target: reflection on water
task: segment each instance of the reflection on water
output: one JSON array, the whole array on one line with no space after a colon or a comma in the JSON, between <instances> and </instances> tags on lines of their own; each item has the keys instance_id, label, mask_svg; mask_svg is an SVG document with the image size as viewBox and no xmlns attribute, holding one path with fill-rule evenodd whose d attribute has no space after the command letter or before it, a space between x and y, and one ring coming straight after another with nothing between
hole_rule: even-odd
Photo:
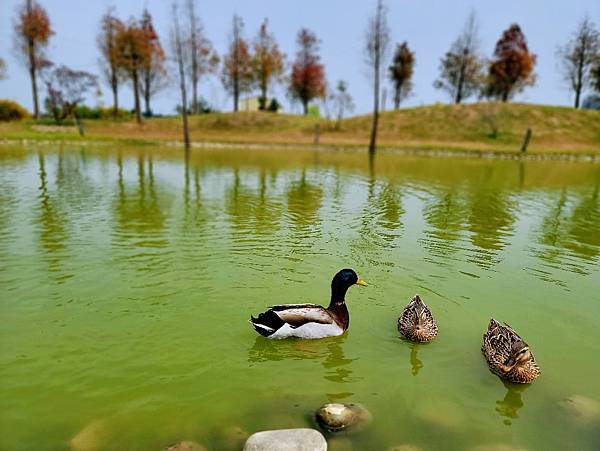
<instances>
[{"instance_id":1,"label":"reflection on water","mask_svg":"<svg viewBox=\"0 0 600 451\"><path fill-rule=\"evenodd\" d=\"M348 335L320 340L287 340L283 342L269 339L262 337L257 337L253 345L248 351L248 362L255 364L263 362L305 359L319 361L325 370L323 378L336 383L345 383L353 381L351 365L357 358L349 358L344 355L343 347Z\"/></svg>"},{"instance_id":2,"label":"reflection on water","mask_svg":"<svg viewBox=\"0 0 600 451\"><path fill-rule=\"evenodd\" d=\"M524 405L522 397L523 392L528 388L528 384L512 384L507 382L503 382L507 390L503 399L496 401L496 410L500 416L505 417L504 424L507 425L511 425L513 420L517 419L519 417L518 413Z\"/></svg>"},{"instance_id":3,"label":"reflection on water","mask_svg":"<svg viewBox=\"0 0 600 451\"><path fill-rule=\"evenodd\" d=\"M468 203L469 213L468 217L472 243L477 248L475 255L471 257L473 262L486 269L491 267L498 262L498 251L502 250L508 243L507 235L512 235L512 226L515 219L512 213L512 204L507 198L507 194L493 188L488 188L487 183L470 192Z\"/></svg>"},{"instance_id":4,"label":"reflection on water","mask_svg":"<svg viewBox=\"0 0 600 451\"><path fill-rule=\"evenodd\" d=\"M415 343L411 343L408 345L411 350L410 354L411 374L416 377L423 366L422 361L418 357L419 345Z\"/></svg>"},{"instance_id":5,"label":"reflection on water","mask_svg":"<svg viewBox=\"0 0 600 451\"><path fill-rule=\"evenodd\" d=\"M599 353L600 305L596 301L600 274L600 166L588 163L438 159L380 153L375 160L354 152L283 152L279 150L195 150L184 156L174 149L75 149L30 151L20 148L0 154L0 288L7 295L1 304L0 359L3 375L0 387L0 449L60 449L96 418L128 418L106 423L121 449L160 449L188 437L207 445L228 441L223 424L249 433L263 428L311 426L305 419L318 405L330 401L365 403L375 418L371 430L348 438L354 449L388 449L413 439L424 449L468 449L495 436L511 439L529 449L546 449L556 443L572 443L574 449L585 449L591 436L559 427L566 419L557 414L542 425L536 420L572 387L591 400L600 398L594 375L600 372L598 360L589 357ZM331 276L342 267L354 267L372 284L348 294L352 330L342 337L313 341L273 341L255 336L246 318L274 303L328 303ZM491 314L514 325L527 336L546 373L525 396L522 386L507 385L503 400L484 368L479 354L480 336ZM428 291L437 319L445 325L437 347L401 342L394 326L399 301L419 290ZM518 428L505 428L499 417L508 424L518 419ZM410 369L397 372L398 359Z\"/></svg>"},{"instance_id":6,"label":"reflection on water","mask_svg":"<svg viewBox=\"0 0 600 451\"><path fill-rule=\"evenodd\" d=\"M38 220L40 227L39 239L44 252L44 259L48 264L48 270L56 274L56 279L59 284L72 276L72 274L63 272L64 263L68 256L66 249L67 232L66 227L66 216L59 209L53 196L50 195L48 187L48 175L46 170L45 157L41 151L38 155L39 173L39 178L40 182L39 189L39 196L40 202ZM59 180L64 180L63 161L62 153L60 154L57 174L57 185Z\"/></svg>"}]
</instances>

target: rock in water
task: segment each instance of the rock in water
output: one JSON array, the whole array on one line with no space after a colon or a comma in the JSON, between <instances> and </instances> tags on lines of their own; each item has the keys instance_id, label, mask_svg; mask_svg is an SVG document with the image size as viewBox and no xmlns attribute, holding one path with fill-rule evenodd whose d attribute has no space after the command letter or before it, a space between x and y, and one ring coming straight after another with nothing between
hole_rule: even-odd
<instances>
[{"instance_id":1,"label":"rock in water","mask_svg":"<svg viewBox=\"0 0 600 451\"><path fill-rule=\"evenodd\" d=\"M94 420L89 423L70 440L70 451L99 451L106 445L108 433L105 420Z\"/></svg>"},{"instance_id":2,"label":"rock in water","mask_svg":"<svg viewBox=\"0 0 600 451\"><path fill-rule=\"evenodd\" d=\"M600 402L590 398L580 395L573 395L563 400L561 404L564 409L568 412L569 416L579 423L585 425L596 423L600 423Z\"/></svg>"},{"instance_id":3,"label":"rock in water","mask_svg":"<svg viewBox=\"0 0 600 451\"><path fill-rule=\"evenodd\" d=\"M287 429L257 432L249 437L245 444L243 451L327 451L327 442L321 433L313 429L302 428L298 429Z\"/></svg>"},{"instance_id":4,"label":"rock in water","mask_svg":"<svg viewBox=\"0 0 600 451\"><path fill-rule=\"evenodd\" d=\"M526 449L516 446L509 445L499 443L495 444L480 445L469 449L469 451L527 451Z\"/></svg>"},{"instance_id":5,"label":"rock in water","mask_svg":"<svg viewBox=\"0 0 600 451\"><path fill-rule=\"evenodd\" d=\"M183 441L176 444L170 446L165 449L165 451L206 451L206 448L199 444L195 442L191 441Z\"/></svg>"},{"instance_id":6,"label":"rock in water","mask_svg":"<svg viewBox=\"0 0 600 451\"><path fill-rule=\"evenodd\" d=\"M371 421L371 414L364 407L353 404L329 403L324 405L316 411L316 417L317 423L326 430L333 432L364 425Z\"/></svg>"},{"instance_id":7,"label":"rock in water","mask_svg":"<svg viewBox=\"0 0 600 451\"><path fill-rule=\"evenodd\" d=\"M422 448L412 444L401 444L389 449L389 451L423 451Z\"/></svg>"}]
</instances>

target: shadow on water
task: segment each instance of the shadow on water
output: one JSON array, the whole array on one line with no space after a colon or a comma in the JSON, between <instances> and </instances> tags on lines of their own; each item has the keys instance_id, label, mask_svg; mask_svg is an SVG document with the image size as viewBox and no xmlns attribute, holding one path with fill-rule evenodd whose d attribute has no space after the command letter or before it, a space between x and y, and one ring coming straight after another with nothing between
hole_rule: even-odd
<instances>
[{"instance_id":1,"label":"shadow on water","mask_svg":"<svg viewBox=\"0 0 600 451\"><path fill-rule=\"evenodd\" d=\"M513 420L517 419L519 417L518 413L524 405L522 395L529 386L526 384L514 384L506 382L503 382L507 391L503 399L496 401L496 410L500 416L505 418L503 422L507 425L511 425Z\"/></svg>"}]
</instances>

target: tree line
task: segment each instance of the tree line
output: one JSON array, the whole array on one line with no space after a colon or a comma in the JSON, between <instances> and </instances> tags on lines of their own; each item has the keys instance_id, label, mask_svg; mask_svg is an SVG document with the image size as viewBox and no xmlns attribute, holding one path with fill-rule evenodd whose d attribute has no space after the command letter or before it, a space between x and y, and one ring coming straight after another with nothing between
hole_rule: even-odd
<instances>
[{"instance_id":1,"label":"tree line","mask_svg":"<svg viewBox=\"0 0 600 451\"><path fill-rule=\"evenodd\" d=\"M259 109L275 111L281 106L276 100L267 98L274 84L284 85L291 100L301 103L304 114L308 113L310 103L319 100L329 111L332 107L339 122L354 106L347 83L340 79L333 89L328 85L320 52L320 41L313 31L303 27L297 34L295 54L289 64L265 18L252 41L245 37L243 18L233 15L226 53L219 56L204 31L196 0L173 0L168 51L155 30L150 12L144 8L140 17L121 20L111 8L100 18L97 39L101 77L111 90L113 115L119 115L119 90L127 84L133 93L135 118L140 123L144 115L151 116L153 96L177 80L181 93L181 112L183 116L205 112L208 107L199 94L199 87L207 75L218 75L225 89L233 98L233 110L238 112L241 95L259 91ZM518 24L511 24L498 39L491 57L487 58L481 53L477 17L473 11L467 19L463 29L440 60L439 73L433 87L445 91L457 105L471 97L495 99L505 102L536 81L535 67L538 57L529 49L524 32ZM46 90L45 106L57 119L67 117L92 89L99 90L99 76L52 63L47 56L47 46L54 33L48 13L37 0L24 0L17 11L14 30L15 48L30 76L35 118L40 116L38 85L41 78ZM391 31L387 21L388 9L383 0L377 0L374 14L368 21L365 36L365 58L373 88L373 123L370 148L375 148L383 78L388 78L392 88L394 108L399 108L402 101L412 94L416 55L405 40L394 46L390 63ZM593 21L586 15L568 40L556 50L565 82L574 95L574 108L580 108L582 95L588 88L600 92L600 35ZM5 71L5 63L0 58L0 79Z\"/></svg>"}]
</instances>

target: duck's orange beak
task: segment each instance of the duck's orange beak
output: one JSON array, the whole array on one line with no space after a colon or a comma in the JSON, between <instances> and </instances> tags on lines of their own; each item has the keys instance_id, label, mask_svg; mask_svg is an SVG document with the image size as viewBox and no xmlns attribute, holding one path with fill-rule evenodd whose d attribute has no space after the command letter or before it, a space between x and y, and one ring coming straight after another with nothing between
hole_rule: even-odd
<instances>
[{"instance_id":1,"label":"duck's orange beak","mask_svg":"<svg viewBox=\"0 0 600 451\"><path fill-rule=\"evenodd\" d=\"M368 285L363 279L359 278L356 283L356 285L364 286L368 286Z\"/></svg>"}]
</instances>

